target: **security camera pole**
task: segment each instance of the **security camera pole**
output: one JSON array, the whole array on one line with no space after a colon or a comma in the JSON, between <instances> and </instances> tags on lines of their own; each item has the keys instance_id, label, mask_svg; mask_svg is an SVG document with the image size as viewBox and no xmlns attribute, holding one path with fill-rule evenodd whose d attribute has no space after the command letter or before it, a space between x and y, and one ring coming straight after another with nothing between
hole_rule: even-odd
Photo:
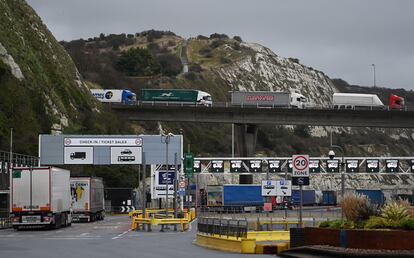
<instances>
[{"instance_id":1,"label":"security camera pole","mask_svg":"<svg viewBox=\"0 0 414 258\"><path fill-rule=\"evenodd\" d=\"M337 145L331 145L331 148L336 148L340 150L342 155L341 168L341 172L340 170L341 176L341 201L342 203L345 193L345 175L344 164L345 166L344 157L344 150L341 146ZM330 150L328 154L330 159L333 160L335 156L335 152L332 150ZM344 216L344 212L341 204L341 220L343 220Z\"/></svg>"}]
</instances>

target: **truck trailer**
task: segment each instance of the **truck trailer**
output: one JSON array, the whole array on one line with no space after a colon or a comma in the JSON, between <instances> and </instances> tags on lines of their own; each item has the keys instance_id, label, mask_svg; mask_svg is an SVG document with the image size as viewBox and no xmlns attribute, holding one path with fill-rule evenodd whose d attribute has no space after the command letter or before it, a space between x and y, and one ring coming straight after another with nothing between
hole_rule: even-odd
<instances>
[{"instance_id":1,"label":"truck trailer","mask_svg":"<svg viewBox=\"0 0 414 258\"><path fill-rule=\"evenodd\" d=\"M91 92L94 97L99 101L105 103L120 103L129 105L136 104L137 99L136 98L136 94L126 89L90 89Z\"/></svg>"},{"instance_id":2,"label":"truck trailer","mask_svg":"<svg viewBox=\"0 0 414 258\"><path fill-rule=\"evenodd\" d=\"M379 99L377 95L373 94L348 93L334 93L333 96L333 105L334 109L352 109L367 108L384 109L385 107L381 100Z\"/></svg>"},{"instance_id":3,"label":"truck trailer","mask_svg":"<svg viewBox=\"0 0 414 258\"><path fill-rule=\"evenodd\" d=\"M178 105L183 105L206 106L212 106L212 99L209 93L197 90L187 89L142 89L141 91L140 102L144 104L159 104Z\"/></svg>"},{"instance_id":4,"label":"truck trailer","mask_svg":"<svg viewBox=\"0 0 414 258\"><path fill-rule=\"evenodd\" d=\"M223 185L223 206L238 206L242 207L251 206L260 206L260 207L264 205L264 198L261 193L261 185Z\"/></svg>"},{"instance_id":5,"label":"truck trailer","mask_svg":"<svg viewBox=\"0 0 414 258\"><path fill-rule=\"evenodd\" d=\"M379 109L400 110L404 110L404 98L393 94L390 94L388 101L388 106L384 105L377 95L373 94L348 93L333 93L333 108L336 109Z\"/></svg>"},{"instance_id":6,"label":"truck trailer","mask_svg":"<svg viewBox=\"0 0 414 258\"><path fill-rule=\"evenodd\" d=\"M85 221L89 222L97 220L103 220L105 215L104 202L104 189L103 182L101 178L88 177L70 177L70 185L72 201L73 217L73 221L76 222Z\"/></svg>"},{"instance_id":7,"label":"truck trailer","mask_svg":"<svg viewBox=\"0 0 414 258\"><path fill-rule=\"evenodd\" d=\"M265 108L298 108L302 109L307 107L309 104L306 99L303 95L298 93L282 92L260 91L250 91L252 92L244 91L232 91L231 94L231 102L232 106L239 106Z\"/></svg>"},{"instance_id":8,"label":"truck trailer","mask_svg":"<svg viewBox=\"0 0 414 258\"><path fill-rule=\"evenodd\" d=\"M36 167L34 168L13 168L12 173L11 180L10 208L12 225L14 229L30 227L35 227L58 228L62 226L70 226L72 221L71 212L70 175L70 171L53 167Z\"/></svg>"}]
</instances>

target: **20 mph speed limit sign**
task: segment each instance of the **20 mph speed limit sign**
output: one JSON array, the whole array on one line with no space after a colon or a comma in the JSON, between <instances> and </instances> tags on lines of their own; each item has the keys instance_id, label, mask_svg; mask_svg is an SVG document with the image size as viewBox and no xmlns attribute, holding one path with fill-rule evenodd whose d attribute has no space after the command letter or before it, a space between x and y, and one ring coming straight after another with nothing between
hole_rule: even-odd
<instances>
[{"instance_id":1,"label":"20 mph speed limit sign","mask_svg":"<svg viewBox=\"0 0 414 258\"><path fill-rule=\"evenodd\" d=\"M293 155L292 158L292 180L293 185L309 185L309 156L307 155Z\"/></svg>"},{"instance_id":2,"label":"20 mph speed limit sign","mask_svg":"<svg viewBox=\"0 0 414 258\"><path fill-rule=\"evenodd\" d=\"M293 155L292 158L292 170L293 174L292 175L293 177L298 176L309 176L309 156L307 155Z\"/></svg>"}]
</instances>

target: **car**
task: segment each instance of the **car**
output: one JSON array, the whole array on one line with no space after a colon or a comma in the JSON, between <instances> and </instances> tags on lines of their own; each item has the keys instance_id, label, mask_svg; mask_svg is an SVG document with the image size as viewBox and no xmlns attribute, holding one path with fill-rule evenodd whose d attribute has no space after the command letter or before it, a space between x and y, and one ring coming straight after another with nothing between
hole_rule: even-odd
<instances>
[{"instance_id":1,"label":"car","mask_svg":"<svg viewBox=\"0 0 414 258\"><path fill-rule=\"evenodd\" d=\"M121 155L125 155L132 154L132 151L129 149L123 149L125 150L121 151Z\"/></svg>"}]
</instances>

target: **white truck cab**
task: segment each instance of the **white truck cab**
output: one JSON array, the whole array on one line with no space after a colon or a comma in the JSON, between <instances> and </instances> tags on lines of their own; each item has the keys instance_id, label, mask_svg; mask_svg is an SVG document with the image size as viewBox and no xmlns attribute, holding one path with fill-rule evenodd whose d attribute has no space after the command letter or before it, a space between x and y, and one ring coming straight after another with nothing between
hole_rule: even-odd
<instances>
[{"instance_id":1,"label":"white truck cab","mask_svg":"<svg viewBox=\"0 0 414 258\"><path fill-rule=\"evenodd\" d=\"M301 109L303 109L309 106L309 103L307 99L304 95L297 93L293 92L290 94L291 100L291 107Z\"/></svg>"}]
</instances>

